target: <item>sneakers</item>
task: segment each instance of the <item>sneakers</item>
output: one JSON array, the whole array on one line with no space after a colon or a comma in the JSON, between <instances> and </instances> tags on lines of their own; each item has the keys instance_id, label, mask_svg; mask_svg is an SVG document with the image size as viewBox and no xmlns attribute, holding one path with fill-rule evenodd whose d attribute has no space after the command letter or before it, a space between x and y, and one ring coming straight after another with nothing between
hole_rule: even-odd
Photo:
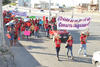
<instances>
[{"instance_id":1,"label":"sneakers","mask_svg":"<svg viewBox=\"0 0 100 67\"><path fill-rule=\"evenodd\" d=\"M71 56L71 60L73 60L73 58L75 57Z\"/></svg>"},{"instance_id":2,"label":"sneakers","mask_svg":"<svg viewBox=\"0 0 100 67\"><path fill-rule=\"evenodd\" d=\"M58 60L59 61L60 61L59 57Z\"/></svg>"},{"instance_id":3,"label":"sneakers","mask_svg":"<svg viewBox=\"0 0 100 67\"><path fill-rule=\"evenodd\" d=\"M57 57L57 60L60 61L59 57Z\"/></svg>"},{"instance_id":4,"label":"sneakers","mask_svg":"<svg viewBox=\"0 0 100 67\"><path fill-rule=\"evenodd\" d=\"M59 56L57 56L58 61L60 61Z\"/></svg>"}]
</instances>

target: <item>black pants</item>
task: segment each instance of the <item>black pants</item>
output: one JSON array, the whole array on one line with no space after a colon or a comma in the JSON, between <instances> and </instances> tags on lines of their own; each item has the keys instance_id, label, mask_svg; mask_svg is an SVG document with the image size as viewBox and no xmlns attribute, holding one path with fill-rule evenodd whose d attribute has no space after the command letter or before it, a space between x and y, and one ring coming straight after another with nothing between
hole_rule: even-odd
<instances>
[{"instance_id":1,"label":"black pants","mask_svg":"<svg viewBox=\"0 0 100 67\"><path fill-rule=\"evenodd\" d=\"M60 47L56 47L57 58L58 57L59 59L59 55Z\"/></svg>"},{"instance_id":2,"label":"black pants","mask_svg":"<svg viewBox=\"0 0 100 67\"><path fill-rule=\"evenodd\" d=\"M31 36L34 35L34 30L30 32L33 32L29 35Z\"/></svg>"}]
</instances>

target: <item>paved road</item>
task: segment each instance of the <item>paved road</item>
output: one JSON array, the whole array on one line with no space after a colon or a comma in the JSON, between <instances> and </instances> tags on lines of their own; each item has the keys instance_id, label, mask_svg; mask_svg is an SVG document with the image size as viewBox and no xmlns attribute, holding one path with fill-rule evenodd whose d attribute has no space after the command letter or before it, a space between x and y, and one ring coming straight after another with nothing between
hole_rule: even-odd
<instances>
[{"instance_id":1,"label":"paved road","mask_svg":"<svg viewBox=\"0 0 100 67\"><path fill-rule=\"evenodd\" d=\"M74 38L73 50L74 56L74 60L72 61L67 59L66 55L66 51L67 51L65 48L64 44L62 43L60 54L60 60L62 61L57 61L55 49L55 46L52 40L45 37L38 38L36 39L33 37L30 38L30 40L25 40L27 39L19 41L25 48L29 53L29 54L35 58L42 66L51 67L68 67L66 66L75 67L81 67L79 66L84 67L94 67L94 66L91 62L91 60L93 52L98 51L100 51L100 45L99 47L100 39L100 30L99 32L100 26L99 28L100 24L100 23L91 23L90 26L90 35L88 39L87 48L88 55L89 56L85 57L81 55L79 56L77 52L80 46L79 37L79 31L70 31ZM33 59L32 57L31 59Z\"/></svg>"}]
</instances>

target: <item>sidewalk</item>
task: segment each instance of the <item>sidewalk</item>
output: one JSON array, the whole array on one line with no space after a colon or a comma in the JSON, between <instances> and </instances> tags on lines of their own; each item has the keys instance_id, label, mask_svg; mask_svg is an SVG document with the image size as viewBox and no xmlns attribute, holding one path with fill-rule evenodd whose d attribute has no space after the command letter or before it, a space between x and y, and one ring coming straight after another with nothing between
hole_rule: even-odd
<instances>
[{"instance_id":1,"label":"sidewalk","mask_svg":"<svg viewBox=\"0 0 100 67\"><path fill-rule=\"evenodd\" d=\"M30 53L19 43L18 42L16 46L12 46L10 49L11 54L14 56L14 62L13 60L14 66L12 66L11 62L9 65L8 63L8 66L7 65L7 63L3 64L2 65L1 61L0 62L0 67L36 67L42 67L40 63L32 56L30 55L32 54L28 54ZM7 45L9 42L7 38L5 38L6 40ZM9 62L12 60L8 58L10 57L8 56L6 57L10 60L7 61ZM1 59L1 55L0 57L0 61L2 58ZM8 55L9 55L9 54L8 53Z\"/></svg>"},{"instance_id":2,"label":"sidewalk","mask_svg":"<svg viewBox=\"0 0 100 67\"><path fill-rule=\"evenodd\" d=\"M41 66L38 62L34 57L30 55L24 47L15 47L15 46L11 48L11 50L14 55L14 61L16 65L16 67L41 67Z\"/></svg>"}]
</instances>

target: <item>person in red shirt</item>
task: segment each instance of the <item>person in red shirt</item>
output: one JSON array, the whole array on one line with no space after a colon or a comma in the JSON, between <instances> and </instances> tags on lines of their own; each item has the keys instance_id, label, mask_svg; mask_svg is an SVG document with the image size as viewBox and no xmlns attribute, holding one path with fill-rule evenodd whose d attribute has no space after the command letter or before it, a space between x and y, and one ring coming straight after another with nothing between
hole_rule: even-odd
<instances>
[{"instance_id":1,"label":"person in red shirt","mask_svg":"<svg viewBox=\"0 0 100 67\"><path fill-rule=\"evenodd\" d=\"M25 28L24 26L21 26L21 32L22 40L24 38L24 34Z\"/></svg>"},{"instance_id":2,"label":"person in red shirt","mask_svg":"<svg viewBox=\"0 0 100 67\"><path fill-rule=\"evenodd\" d=\"M48 23L48 16L46 19L46 23Z\"/></svg>"},{"instance_id":3,"label":"person in red shirt","mask_svg":"<svg viewBox=\"0 0 100 67\"><path fill-rule=\"evenodd\" d=\"M83 49L84 51L84 56L86 56L87 55L86 50L86 43L87 37L83 31L80 37L81 46L78 52L79 55Z\"/></svg>"},{"instance_id":4,"label":"person in red shirt","mask_svg":"<svg viewBox=\"0 0 100 67\"><path fill-rule=\"evenodd\" d=\"M34 31L35 38L38 37L39 37L39 27L36 25L35 24Z\"/></svg>"},{"instance_id":5,"label":"person in red shirt","mask_svg":"<svg viewBox=\"0 0 100 67\"><path fill-rule=\"evenodd\" d=\"M32 23L34 26L35 24L35 20L33 18Z\"/></svg>"},{"instance_id":6,"label":"person in red shirt","mask_svg":"<svg viewBox=\"0 0 100 67\"><path fill-rule=\"evenodd\" d=\"M7 32L9 32L11 27L9 25L7 28Z\"/></svg>"},{"instance_id":7,"label":"person in red shirt","mask_svg":"<svg viewBox=\"0 0 100 67\"><path fill-rule=\"evenodd\" d=\"M73 54L72 49L73 39L71 35L69 35L68 40L66 42L66 48L68 49L67 54L67 55L69 59L69 54L68 56L69 53L69 49L71 53L71 59L73 59Z\"/></svg>"},{"instance_id":8,"label":"person in red shirt","mask_svg":"<svg viewBox=\"0 0 100 67\"><path fill-rule=\"evenodd\" d=\"M18 39L18 30L16 28L14 31L14 44L16 47L16 43Z\"/></svg>"},{"instance_id":9,"label":"person in red shirt","mask_svg":"<svg viewBox=\"0 0 100 67\"><path fill-rule=\"evenodd\" d=\"M48 29L48 23L45 23L44 28L47 29Z\"/></svg>"},{"instance_id":10,"label":"person in red shirt","mask_svg":"<svg viewBox=\"0 0 100 67\"><path fill-rule=\"evenodd\" d=\"M52 19L52 23L55 23L56 22L56 18L54 16Z\"/></svg>"},{"instance_id":11,"label":"person in red shirt","mask_svg":"<svg viewBox=\"0 0 100 67\"><path fill-rule=\"evenodd\" d=\"M30 27L31 25L31 23L29 22L27 22L27 26Z\"/></svg>"},{"instance_id":12,"label":"person in red shirt","mask_svg":"<svg viewBox=\"0 0 100 67\"><path fill-rule=\"evenodd\" d=\"M44 24L45 32L46 36L48 37L49 36L48 33L49 29L48 31L48 25L49 27L48 23L46 23Z\"/></svg>"},{"instance_id":13,"label":"person in red shirt","mask_svg":"<svg viewBox=\"0 0 100 67\"><path fill-rule=\"evenodd\" d=\"M38 21L36 17L35 22L36 25Z\"/></svg>"},{"instance_id":14,"label":"person in red shirt","mask_svg":"<svg viewBox=\"0 0 100 67\"><path fill-rule=\"evenodd\" d=\"M61 39L60 41L58 34L55 38L55 42L56 50L58 60L59 62L59 54L61 42Z\"/></svg>"},{"instance_id":15,"label":"person in red shirt","mask_svg":"<svg viewBox=\"0 0 100 67\"><path fill-rule=\"evenodd\" d=\"M25 31L25 27L23 25L21 28L21 32Z\"/></svg>"}]
</instances>

